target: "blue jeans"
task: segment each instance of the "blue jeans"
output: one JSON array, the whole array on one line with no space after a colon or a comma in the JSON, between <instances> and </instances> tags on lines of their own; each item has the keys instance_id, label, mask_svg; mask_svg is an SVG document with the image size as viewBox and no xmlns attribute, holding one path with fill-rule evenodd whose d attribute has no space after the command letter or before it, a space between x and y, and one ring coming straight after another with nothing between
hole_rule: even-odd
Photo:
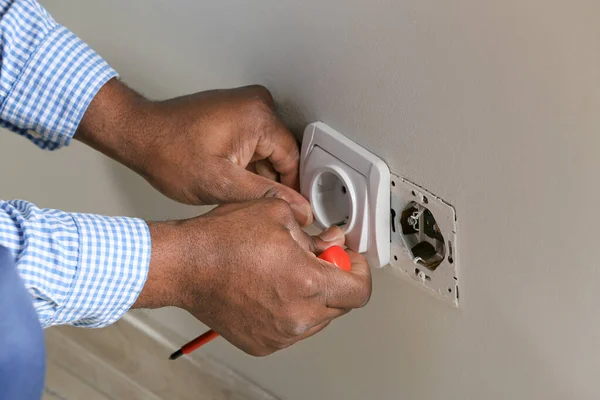
<instances>
[{"instance_id":1,"label":"blue jeans","mask_svg":"<svg viewBox=\"0 0 600 400\"><path fill-rule=\"evenodd\" d=\"M30 294L26 290L16 268L12 254L0 245L0 400L39 400L43 394L45 371L45 358L44 335L32 303Z\"/></svg>"}]
</instances>

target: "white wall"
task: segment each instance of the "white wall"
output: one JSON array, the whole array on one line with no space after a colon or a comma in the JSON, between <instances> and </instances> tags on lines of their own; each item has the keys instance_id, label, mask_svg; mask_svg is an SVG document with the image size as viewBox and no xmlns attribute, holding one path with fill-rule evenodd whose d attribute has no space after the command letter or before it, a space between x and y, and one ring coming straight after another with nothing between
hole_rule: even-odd
<instances>
[{"instance_id":1,"label":"white wall","mask_svg":"<svg viewBox=\"0 0 600 400\"><path fill-rule=\"evenodd\" d=\"M221 341L205 349L285 399L595 399L599 397L600 343L600 268L598 261L600 129L600 4L595 0L523 0L487 1L375 0L371 1L315 0L190 0L68 1L48 0L43 2L56 18L90 43L118 69L127 82L151 96L160 98L211 88L257 83L268 85L297 125L321 119L384 158L392 169L431 190L456 206L460 224L461 310L453 310L384 270L376 271L371 305L338 321L319 336L264 360L248 357ZM2 197L26 197L50 207L158 218L190 215L197 211L162 199L128 172L79 145L56 154L43 154L17 138L1 135L0 168L12 167L13 175L1 174ZM192 338L202 329L182 313L166 310L155 315Z\"/></svg>"}]
</instances>

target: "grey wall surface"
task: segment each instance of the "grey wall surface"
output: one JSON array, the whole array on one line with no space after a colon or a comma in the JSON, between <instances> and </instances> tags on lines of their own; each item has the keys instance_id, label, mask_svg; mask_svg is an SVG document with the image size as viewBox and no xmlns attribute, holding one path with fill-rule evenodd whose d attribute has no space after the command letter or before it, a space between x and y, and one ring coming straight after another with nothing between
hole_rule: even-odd
<instances>
[{"instance_id":1,"label":"grey wall surface","mask_svg":"<svg viewBox=\"0 0 600 400\"><path fill-rule=\"evenodd\" d=\"M248 357L222 341L205 349L284 399L597 399L600 395L600 315L600 267L598 261L600 118L600 3L593 0L448 1L236 0L203 1L193 0L66 1L48 0L42 2L59 21L93 45L122 75L125 81L151 97L162 98L212 88L258 83L269 86L296 128L312 120L322 120L382 157L392 169L446 199L456 207L459 223L462 309L452 309L383 269L375 272L371 305L338 321L320 335L264 360ZM55 154L41 153L21 139L4 133L0 137L1 196L24 197L49 207L160 219L194 214L199 210L166 201L129 172L78 144ZM153 315L191 338L202 331L201 326L182 312L162 309Z\"/></svg>"}]
</instances>

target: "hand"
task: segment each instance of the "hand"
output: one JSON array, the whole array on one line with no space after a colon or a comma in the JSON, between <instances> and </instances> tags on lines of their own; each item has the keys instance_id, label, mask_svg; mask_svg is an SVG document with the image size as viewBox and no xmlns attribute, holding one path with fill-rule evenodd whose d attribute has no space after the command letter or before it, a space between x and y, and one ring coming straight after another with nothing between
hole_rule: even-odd
<instances>
[{"instance_id":1,"label":"hand","mask_svg":"<svg viewBox=\"0 0 600 400\"><path fill-rule=\"evenodd\" d=\"M312 213L308 202L297 192L299 185L298 175L299 155L297 142L274 112L274 103L268 90L260 86L202 92L165 101L153 102L146 100L116 80L111 80L99 92L86 112L75 137L119 161L142 175L157 189L172 199L189 204L218 204L272 197L284 199L290 204L298 222L305 226L312 222Z\"/></svg>"},{"instance_id":2,"label":"hand","mask_svg":"<svg viewBox=\"0 0 600 400\"><path fill-rule=\"evenodd\" d=\"M150 224L153 244L151 267L149 277L135 307L157 307L172 305L184 308L237 347L252 355L263 356L287 347L322 330L334 319L355 308L364 306L370 298L371 288L370 271L364 257L349 251L353 263L351 272L345 272L314 256L332 245L343 245L343 232L336 226L317 237L312 237L303 232L295 220L287 203L276 198L250 202L220 206L203 216L183 222Z\"/></svg>"}]
</instances>

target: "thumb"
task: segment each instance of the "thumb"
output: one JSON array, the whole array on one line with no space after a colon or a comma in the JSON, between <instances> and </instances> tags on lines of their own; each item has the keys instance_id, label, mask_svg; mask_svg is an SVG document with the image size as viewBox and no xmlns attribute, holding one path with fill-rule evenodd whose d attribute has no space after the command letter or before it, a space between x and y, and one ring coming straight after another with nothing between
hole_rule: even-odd
<instances>
[{"instance_id":1,"label":"thumb","mask_svg":"<svg viewBox=\"0 0 600 400\"><path fill-rule=\"evenodd\" d=\"M345 234L343 230L339 227L334 225L328 228L322 232L317 236L313 236L314 251L312 251L318 255L326 250L330 247L335 245L340 246L344 246L345 240Z\"/></svg>"},{"instance_id":2,"label":"thumb","mask_svg":"<svg viewBox=\"0 0 600 400\"><path fill-rule=\"evenodd\" d=\"M293 189L282 184L251 172L241 168L230 169L230 176L225 178L230 182L229 188L230 192L227 197L231 198L235 198L239 201L250 200L273 197L282 199L289 203L291 208L298 223L302 226L306 226L312 223L313 217L312 210L308 201L299 193Z\"/></svg>"},{"instance_id":3,"label":"thumb","mask_svg":"<svg viewBox=\"0 0 600 400\"><path fill-rule=\"evenodd\" d=\"M322 253L330 247L335 245L339 246L343 246L345 241L345 236L343 231L337 226L333 226L325 230L317 236L310 236L297 225L290 228L290 232L295 241L306 251L318 255Z\"/></svg>"}]
</instances>

